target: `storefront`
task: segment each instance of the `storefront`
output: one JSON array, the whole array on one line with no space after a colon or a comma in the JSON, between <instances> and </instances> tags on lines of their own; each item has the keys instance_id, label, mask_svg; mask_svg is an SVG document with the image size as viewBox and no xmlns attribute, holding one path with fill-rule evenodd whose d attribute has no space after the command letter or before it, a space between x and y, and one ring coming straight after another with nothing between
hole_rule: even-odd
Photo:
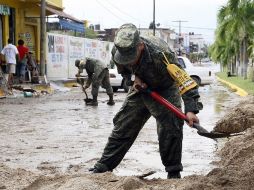
<instances>
[{"instance_id":1,"label":"storefront","mask_svg":"<svg viewBox=\"0 0 254 190\"><path fill-rule=\"evenodd\" d=\"M4 25L7 18L6 16L9 16L11 14L10 7L6 5L0 5L0 50L2 50L5 44L4 37L4 33L5 33L4 29Z\"/></svg>"}]
</instances>

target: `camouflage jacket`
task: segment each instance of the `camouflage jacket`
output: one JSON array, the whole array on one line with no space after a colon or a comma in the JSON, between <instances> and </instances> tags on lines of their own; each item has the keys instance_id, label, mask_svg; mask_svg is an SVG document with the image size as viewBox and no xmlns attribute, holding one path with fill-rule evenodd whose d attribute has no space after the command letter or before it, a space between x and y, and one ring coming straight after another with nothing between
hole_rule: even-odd
<instances>
[{"instance_id":1,"label":"camouflage jacket","mask_svg":"<svg viewBox=\"0 0 254 190\"><path fill-rule=\"evenodd\" d=\"M160 39L153 36L147 37L141 37L141 40L145 43L145 48L143 53L139 64L132 66L131 71L125 66L121 65L121 69L118 68L118 72L123 75L132 73L139 77L142 81L146 83L150 89L159 92L164 90L171 89L172 86L176 86L176 82L174 80L169 74L165 64L163 62L163 58L162 51L166 55L170 63L176 64L177 66L181 68L180 64L178 64L178 60L175 54L169 47L166 42ZM198 101L199 96L198 89L194 88L183 94L182 96L185 106L185 113L190 112L198 113L200 109ZM112 58L114 61L114 53L112 50ZM177 89L178 88L172 88ZM174 93L176 92L171 92Z\"/></svg>"},{"instance_id":2,"label":"camouflage jacket","mask_svg":"<svg viewBox=\"0 0 254 190\"><path fill-rule=\"evenodd\" d=\"M91 81L96 81L101 73L104 69L107 69L106 63L105 65L102 61L95 59L91 58L87 58L86 63L84 64L81 63L79 67L79 72L82 73L83 71L83 69L85 69L88 75L88 79L86 85L89 86L93 82Z\"/></svg>"}]
</instances>

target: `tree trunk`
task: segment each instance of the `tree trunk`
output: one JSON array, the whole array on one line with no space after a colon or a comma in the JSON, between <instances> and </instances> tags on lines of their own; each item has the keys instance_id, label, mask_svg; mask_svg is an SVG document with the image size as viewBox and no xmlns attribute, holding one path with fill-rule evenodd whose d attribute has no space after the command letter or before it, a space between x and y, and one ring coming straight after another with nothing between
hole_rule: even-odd
<instances>
[{"instance_id":1,"label":"tree trunk","mask_svg":"<svg viewBox=\"0 0 254 190\"><path fill-rule=\"evenodd\" d=\"M235 76L236 74L236 59L237 61L236 57L238 56L233 56L232 61L232 72Z\"/></svg>"},{"instance_id":2,"label":"tree trunk","mask_svg":"<svg viewBox=\"0 0 254 190\"><path fill-rule=\"evenodd\" d=\"M238 71L238 75L242 77L243 75L243 44L241 41L240 46L240 52L239 50L240 54L239 61Z\"/></svg>"},{"instance_id":3,"label":"tree trunk","mask_svg":"<svg viewBox=\"0 0 254 190\"><path fill-rule=\"evenodd\" d=\"M249 61L248 59L248 55L247 48L248 47L247 43L248 45L247 38L246 36L243 40L243 76L245 80L247 79L247 75L248 61Z\"/></svg>"},{"instance_id":4,"label":"tree trunk","mask_svg":"<svg viewBox=\"0 0 254 190\"><path fill-rule=\"evenodd\" d=\"M240 65L240 57L239 53L237 53L235 62L236 66L236 75L239 76L240 76L239 71L240 67L239 69Z\"/></svg>"}]
</instances>

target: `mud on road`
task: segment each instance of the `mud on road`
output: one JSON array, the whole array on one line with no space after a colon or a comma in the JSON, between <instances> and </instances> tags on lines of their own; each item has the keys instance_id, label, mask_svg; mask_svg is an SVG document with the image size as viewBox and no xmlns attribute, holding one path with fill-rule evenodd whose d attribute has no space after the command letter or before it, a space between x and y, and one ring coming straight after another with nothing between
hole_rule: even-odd
<instances>
[{"instance_id":1,"label":"mud on road","mask_svg":"<svg viewBox=\"0 0 254 190\"><path fill-rule=\"evenodd\" d=\"M87 171L99 158L112 128L112 118L119 109L124 99L125 93L121 92L115 96L116 106L106 106L107 97L102 92L98 99L101 106L97 108L86 107L82 99L84 98L79 89L73 89L68 92L43 96L39 98L21 98L0 100L1 123L0 132L1 136L0 143L1 148L0 167L0 189L23 189L32 190L71 189L75 190L88 189L104 189L108 190L119 189L195 189L252 189L253 185L254 159L252 154L254 150L254 132L251 115L254 102L253 97L249 97L248 101L240 104L231 112L223 118L223 124L229 126L236 111L246 108L249 113L240 117L248 116L245 122L249 124L245 135L232 138L218 143L226 145L219 151L219 157L215 158L217 154L213 140L196 141L198 135L192 135L196 132L189 129L185 131L188 141L185 146L188 147L188 142L195 141L201 148L212 149L208 151L199 151L192 148L192 154L186 150L183 157L191 157L184 161L184 166L187 170L182 180L165 180L163 176L155 176L150 179L140 179L134 176L146 172L146 169L155 169L157 174L165 173L163 168L160 164L154 120L149 121L146 128L142 130L139 138L123 161L114 173L96 174L91 175ZM223 105L222 101L220 109L233 109L234 103ZM241 126L241 120L234 120L234 126ZM207 162L214 161L212 166L207 163L203 163L202 158ZM221 120L217 123L217 127L221 126ZM209 151L215 152L212 157ZM145 163L139 162L148 158ZM207 89L203 89L202 93L206 93Z\"/></svg>"}]
</instances>

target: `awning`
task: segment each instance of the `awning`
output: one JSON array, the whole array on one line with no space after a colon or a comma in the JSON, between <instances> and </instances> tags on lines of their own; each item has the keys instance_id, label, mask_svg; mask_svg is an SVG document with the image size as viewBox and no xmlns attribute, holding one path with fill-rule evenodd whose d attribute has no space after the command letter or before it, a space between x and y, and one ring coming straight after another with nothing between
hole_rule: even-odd
<instances>
[{"instance_id":1,"label":"awning","mask_svg":"<svg viewBox=\"0 0 254 190\"><path fill-rule=\"evenodd\" d=\"M76 18L68 14L63 12L64 11L60 11L48 6L46 6L46 10L53 14L55 14L59 16L60 17L69 19L75 22L82 23L84 23L80 20L79 20Z\"/></svg>"},{"instance_id":2,"label":"awning","mask_svg":"<svg viewBox=\"0 0 254 190\"><path fill-rule=\"evenodd\" d=\"M67 21L69 20L59 18L59 24L60 24L62 29L73 30L77 31L78 32L82 32L84 33L85 31L84 24L79 23L71 21Z\"/></svg>"}]
</instances>

